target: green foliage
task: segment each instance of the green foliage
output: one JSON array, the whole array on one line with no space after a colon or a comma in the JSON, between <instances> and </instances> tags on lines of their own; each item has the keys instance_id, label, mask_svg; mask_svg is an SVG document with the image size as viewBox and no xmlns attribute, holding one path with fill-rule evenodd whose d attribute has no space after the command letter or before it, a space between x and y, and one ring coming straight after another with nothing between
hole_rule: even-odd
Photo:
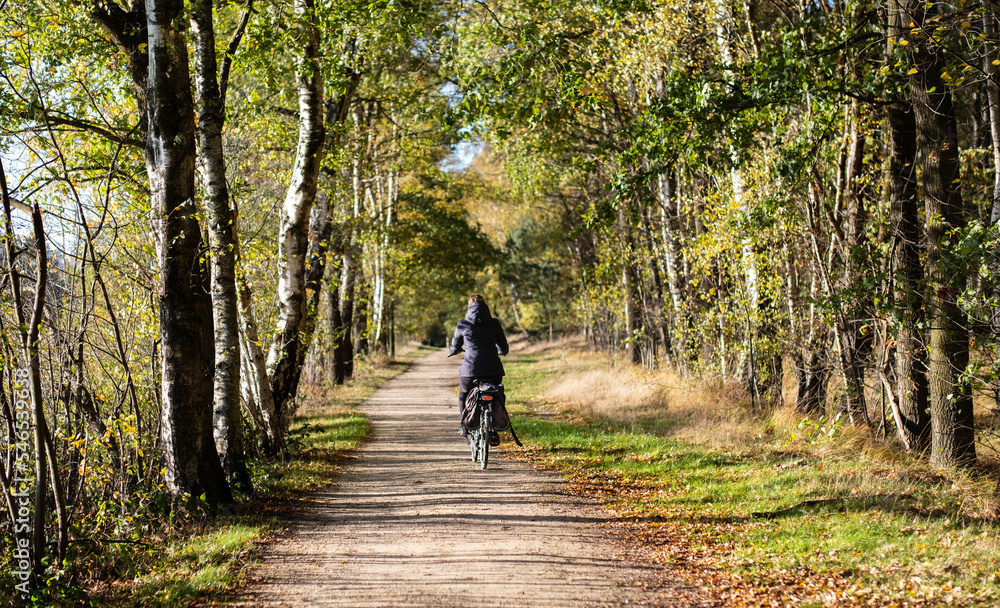
<instances>
[{"instance_id":1,"label":"green foliage","mask_svg":"<svg viewBox=\"0 0 1000 608\"><path fill-rule=\"evenodd\" d=\"M396 274L396 287L401 303L403 328L424 335L443 335L447 323L463 316L467 295L476 291L476 274L488 270L501 260L499 253L479 227L471 223L461 192L446 176L423 176L400 195L399 218L393 229L392 237L397 246L393 261Z\"/></svg>"}]
</instances>

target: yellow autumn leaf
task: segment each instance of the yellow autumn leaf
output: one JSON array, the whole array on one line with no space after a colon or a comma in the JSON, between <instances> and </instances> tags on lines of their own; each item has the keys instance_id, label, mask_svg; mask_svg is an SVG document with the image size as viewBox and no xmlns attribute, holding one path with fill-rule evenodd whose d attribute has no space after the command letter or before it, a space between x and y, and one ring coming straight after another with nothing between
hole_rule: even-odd
<instances>
[{"instance_id":1,"label":"yellow autumn leaf","mask_svg":"<svg viewBox=\"0 0 1000 608\"><path fill-rule=\"evenodd\" d=\"M21 30L12 30L11 32L11 36L15 38L19 38L23 36L24 32Z\"/></svg>"},{"instance_id":2,"label":"yellow autumn leaf","mask_svg":"<svg viewBox=\"0 0 1000 608\"><path fill-rule=\"evenodd\" d=\"M907 75L912 75L918 73L919 70L916 68L911 68L907 73Z\"/></svg>"}]
</instances>

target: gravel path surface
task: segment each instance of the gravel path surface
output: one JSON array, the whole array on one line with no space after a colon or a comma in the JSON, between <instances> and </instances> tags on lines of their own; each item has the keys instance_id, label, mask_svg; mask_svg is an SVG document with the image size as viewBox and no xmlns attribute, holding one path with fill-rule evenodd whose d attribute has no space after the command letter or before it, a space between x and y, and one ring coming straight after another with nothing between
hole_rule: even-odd
<instances>
[{"instance_id":1,"label":"gravel path surface","mask_svg":"<svg viewBox=\"0 0 1000 608\"><path fill-rule=\"evenodd\" d=\"M616 548L612 534L599 525L608 519L596 505L567 492L564 479L503 457L503 446L491 452L490 467L484 472L471 459L465 440L458 436L456 393L458 361L441 351L416 361L408 371L385 384L362 409L374 425L372 438L343 469L332 487L317 494L305 510L290 517L289 531L270 545L237 604L252 606L432 607L436 608L658 606L705 606L693 590L671 582L662 567L626 562Z\"/></svg>"}]
</instances>

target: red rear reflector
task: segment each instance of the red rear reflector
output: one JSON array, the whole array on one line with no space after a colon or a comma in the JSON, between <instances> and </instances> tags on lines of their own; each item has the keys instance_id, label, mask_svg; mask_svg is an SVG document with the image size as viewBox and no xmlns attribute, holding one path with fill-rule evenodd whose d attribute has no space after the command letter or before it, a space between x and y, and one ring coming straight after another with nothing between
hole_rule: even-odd
<instances>
[{"instance_id":1,"label":"red rear reflector","mask_svg":"<svg viewBox=\"0 0 1000 608\"><path fill-rule=\"evenodd\" d=\"M493 396L489 395L484 395L483 394L482 399L488 401L493 399Z\"/></svg>"}]
</instances>

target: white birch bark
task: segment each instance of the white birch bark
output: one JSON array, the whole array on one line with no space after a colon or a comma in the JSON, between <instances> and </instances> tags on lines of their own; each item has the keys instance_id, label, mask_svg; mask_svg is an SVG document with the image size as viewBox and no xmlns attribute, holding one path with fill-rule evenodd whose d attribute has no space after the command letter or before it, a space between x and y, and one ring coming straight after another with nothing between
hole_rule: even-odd
<instances>
[{"instance_id":1,"label":"white birch bark","mask_svg":"<svg viewBox=\"0 0 1000 608\"><path fill-rule=\"evenodd\" d=\"M243 396L258 427L264 435L264 451L271 456L284 450L283 436L275 418L275 406L258 327L252 306L251 292L245 281L240 280L239 301L241 345L246 363L246 381L242 385Z\"/></svg>"},{"instance_id":2,"label":"white birch bark","mask_svg":"<svg viewBox=\"0 0 1000 608\"><path fill-rule=\"evenodd\" d=\"M275 406L275 423L284 429L284 413L297 385L301 349L305 348L303 332L307 315L305 264L308 246L307 235L309 218L316 195L324 145L323 80L319 63L320 35L313 0L295 0L295 11L303 46L298 50L297 67L299 109L299 135L291 181L280 212L279 225L279 256L281 267L277 293L279 311L277 325L268 356L267 363Z\"/></svg>"},{"instance_id":3,"label":"white birch bark","mask_svg":"<svg viewBox=\"0 0 1000 608\"><path fill-rule=\"evenodd\" d=\"M989 9L984 17L985 28L987 35L986 53L984 70L987 76L986 82L992 144L992 151L994 166L994 186L991 216L991 224L997 224L1000 220L1000 81L1000 51L995 43L998 39L997 14L993 8L992 3L988 3Z\"/></svg>"},{"instance_id":4,"label":"white birch bark","mask_svg":"<svg viewBox=\"0 0 1000 608\"><path fill-rule=\"evenodd\" d=\"M146 0L148 34L149 72L147 87L148 132L146 146L146 161L158 248L162 373L161 446L167 471L165 481L170 494L197 497L204 493L211 504L232 503L232 497L216 451L212 429L212 351L211 302L207 295L207 273L200 258L203 245L195 200L195 123L184 21L184 3L180 0Z\"/></svg>"},{"instance_id":5,"label":"white birch bark","mask_svg":"<svg viewBox=\"0 0 1000 608\"><path fill-rule=\"evenodd\" d=\"M214 412L213 423L216 448L225 470L236 485L246 492L252 491L252 482L244 460L242 418L240 410L240 355L236 274L237 245L235 231L234 213L230 205L222 136L225 119L225 100L219 88L212 0L195 0L191 5L194 37L200 164L211 253L211 283L215 346L214 383Z\"/></svg>"},{"instance_id":6,"label":"white birch bark","mask_svg":"<svg viewBox=\"0 0 1000 608\"><path fill-rule=\"evenodd\" d=\"M664 245L663 257L669 292L671 296L672 307L676 315L680 313L683 300L678 269L678 261L680 246L680 242L673 225L673 212L677 209L676 192L676 187L672 188L668 182L672 178L666 174L658 176L658 189L661 217L661 235Z\"/></svg>"},{"instance_id":7,"label":"white birch bark","mask_svg":"<svg viewBox=\"0 0 1000 608\"><path fill-rule=\"evenodd\" d=\"M729 28L733 26L733 18L730 10L725 0L716 0L716 34L722 65L723 73L732 79L735 62L731 47ZM743 238L741 246L741 253L743 259L747 290L751 308L756 310L759 297L758 274L752 248L752 244L750 238ZM738 208L742 211L746 210L745 191L745 181L738 156L738 151L730 140L729 147L732 168L730 172L730 177L733 196Z\"/></svg>"}]
</instances>

